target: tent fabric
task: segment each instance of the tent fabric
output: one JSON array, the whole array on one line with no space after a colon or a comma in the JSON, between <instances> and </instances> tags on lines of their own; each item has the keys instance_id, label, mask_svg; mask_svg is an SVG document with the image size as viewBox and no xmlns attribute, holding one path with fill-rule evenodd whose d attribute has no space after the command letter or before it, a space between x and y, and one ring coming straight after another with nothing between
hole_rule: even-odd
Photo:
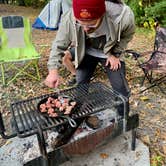
<instances>
[{"instance_id":1,"label":"tent fabric","mask_svg":"<svg viewBox=\"0 0 166 166\"><path fill-rule=\"evenodd\" d=\"M43 9L40 13L38 17L36 19L32 26L34 28L38 29L42 29L57 30L58 28L61 16L61 14L66 12L71 6L72 0L51 0Z\"/></svg>"}]
</instances>

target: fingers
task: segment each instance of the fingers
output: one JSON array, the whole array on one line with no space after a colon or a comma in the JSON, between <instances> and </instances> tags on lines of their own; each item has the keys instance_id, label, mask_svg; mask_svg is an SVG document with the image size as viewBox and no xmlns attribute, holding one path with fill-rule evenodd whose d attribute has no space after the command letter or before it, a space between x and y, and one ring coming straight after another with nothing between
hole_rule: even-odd
<instances>
[{"instance_id":1,"label":"fingers","mask_svg":"<svg viewBox=\"0 0 166 166\"><path fill-rule=\"evenodd\" d=\"M46 80L45 79L44 84L50 88L54 88L54 84L51 82Z\"/></svg>"},{"instance_id":2,"label":"fingers","mask_svg":"<svg viewBox=\"0 0 166 166\"><path fill-rule=\"evenodd\" d=\"M119 66L118 68L118 64L113 64L115 65L111 65L110 69L114 71L118 70Z\"/></svg>"},{"instance_id":3,"label":"fingers","mask_svg":"<svg viewBox=\"0 0 166 166\"><path fill-rule=\"evenodd\" d=\"M57 70L50 70L49 73L46 78L44 82L44 84L50 88L54 88L58 87L59 83L60 84L59 80L60 78Z\"/></svg>"},{"instance_id":4,"label":"fingers","mask_svg":"<svg viewBox=\"0 0 166 166\"><path fill-rule=\"evenodd\" d=\"M114 64L112 70L115 71L117 71L120 67L121 69L121 65L120 60L119 62Z\"/></svg>"},{"instance_id":5,"label":"fingers","mask_svg":"<svg viewBox=\"0 0 166 166\"><path fill-rule=\"evenodd\" d=\"M111 70L116 71L121 68L121 63L117 63L117 64L112 65L112 67L110 67Z\"/></svg>"},{"instance_id":6,"label":"fingers","mask_svg":"<svg viewBox=\"0 0 166 166\"><path fill-rule=\"evenodd\" d=\"M54 88L57 88L59 86L60 82L59 78L55 83Z\"/></svg>"},{"instance_id":7,"label":"fingers","mask_svg":"<svg viewBox=\"0 0 166 166\"><path fill-rule=\"evenodd\" d=\"M116 71L117 70L122 67L121 66L121 65L120 61L109 61L108 58L105 65L107 66L110 65L110 70Z\"/></svg>"},{"instance_id":8,"label":"fingers","mask_svg":"<svg viewBox=\"0 0 166 166\"><path fill-rule=\"evenodd\" d=\"M109 60L107 58L105 66L108 66L109 64Z\"/></svg>"},{"instance_id":9,"label":"fingers","mask_svg":"<svg viewBox=\"0 0 166 166\"><path fill-rule=\"evenodd\" d=\"M121 64L119 60L119 65L118 63L119 68L121 68Z\"/></svg>"},{"instance_id":10,"label":"fingers","mask_svg":"<svg viewBox=\"0 0 166 166\"><path fill-rule=\"evenodd\" d=\"M55 81L51 81L46 79L44 82L44 84L50 88L55 88L59 86L59 80Z\"/></svg>"}]
</instances>

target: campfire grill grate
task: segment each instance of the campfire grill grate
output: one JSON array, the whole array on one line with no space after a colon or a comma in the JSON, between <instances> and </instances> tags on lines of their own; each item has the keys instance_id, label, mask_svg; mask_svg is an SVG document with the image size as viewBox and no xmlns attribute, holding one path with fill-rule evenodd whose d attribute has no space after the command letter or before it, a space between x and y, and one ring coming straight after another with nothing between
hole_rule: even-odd
<instances>
[{"instance_id":1,"label":"campfire grill grate","mask_svg":"<svg viewBox=\"0 0 166 166\"><path fill-rule=\"evenodd\" d=\"M109 87L101 83L92 83L90 84L82 85L61 91L60 94L63 95L67 95L74 99L78 104L78 108L71 116L71 118L75 119L87 116L90 114L101 111L105 109L115 107L121 104L123 104L126 100L125 98L116 92L115 92ZM26 137L37 133L38 131L38 126L40 126L43 131L50 129L62 124L67 123L67 120L59 117L57 118L50 118L42 116L37 110L37 106L40 101L45 98L57 95L57 93L50 93L52 94L48 94L33 98L26 100L19 101L11 104L11 108L12 118L15 128L16 132L19 137Z\"/></svg>"}]
</instances>

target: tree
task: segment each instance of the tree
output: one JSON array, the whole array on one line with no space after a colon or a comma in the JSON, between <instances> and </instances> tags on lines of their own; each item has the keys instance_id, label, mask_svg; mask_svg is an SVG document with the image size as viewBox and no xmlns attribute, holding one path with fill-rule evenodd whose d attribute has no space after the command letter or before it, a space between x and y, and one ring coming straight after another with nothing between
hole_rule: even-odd
<instances>
[{"instance_id":1,"label":"tree","mask_svg":"<svg viewBox=\"0 0 166 166\"><path fill-rule=\"evenodd\" d=\"M18 5L21 6L25 6L25 1L27 0L23 1L25 0L17 0Z\"/></svg>"},{"instance_id":2,"label":"tree","mask_svg":"<svg viewBox=\"0 0 166 166\"><path fill-rule=\"evenodd\" d=\"M8 4L8 0L0 0L0 3L6 4L4 3Z\"/></svg>"}]
</instances>

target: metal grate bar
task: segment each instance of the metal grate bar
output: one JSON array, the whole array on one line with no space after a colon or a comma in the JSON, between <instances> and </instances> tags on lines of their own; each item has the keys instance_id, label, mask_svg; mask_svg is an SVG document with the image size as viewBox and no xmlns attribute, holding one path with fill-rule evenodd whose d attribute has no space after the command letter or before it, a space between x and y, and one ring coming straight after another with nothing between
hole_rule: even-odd
<instances>
[{"instance_id":1,"label":"metal grate bar","mask_svg":"<svg viewBox=\"0 0 166 166\"><path fill-rule=\"evenodd\" d=\"M42 119L40 117L37 112L38 111L35 111L34 105L29 102L28 104L27 102L26 108L28 109L29 115L32 121L34 128L38 128L36 127L36 123L38 123L42 122L43 125L46 125L46 122Z\"/></svg>"},{"instance_id":2,"label":"metal grate bar","mask_svg":"<svg viewBox=\"0 0 166 166\"><path fill-rule=\"evenodd\" d=\"M15 118L17 122L17 124L20 124L20 125L18 125L18 129L20 133L26 130L25 123L24 125L24 120L23 120L20 112L19 105L15 105L15 110L16 108L17 113L15 117ZM18 117L18 118L17 119L17 117ZM21 124L21 127L20 126Z\"/></svg>"},{"instance_id":3,"label":"metal grate bar","mask_svg":"<svg viewBox=\"0 0 166 166\"><path fill-rule=\"evenodd\" d=\"M16 111L14 111L14 104L11 104L11 112L13 119L13 121L15 125L14 124L16 131L19 131L19 129L17 121L15 117Z\"/></svg>"},{"instance_id":4,"label":"metal grate bar","mask_svg":"<svg viewBox=\"0 0 166 166\"><path fill-rule=\"evenodd\" d=\"M24 126L25 124L25 129L28 131L32 129L31 126L32 126L30 118L26 115L28 115L27 112L26 107L21 104L22 105L17 106L19 107L19 111L23 120Z\"/></svg>"},{"instance_id":5,"label":"metal grate bar","mask_svg":"<svg viewBox=\"0 0 166 166\"><path fill-rule=\"evenodd\" d=\"M79 118L87 116L93 113L95 113L103 110L107 108L111 108L123 103L127 100L124 97L122 101L122 96L118 94L118 93L111 90L111 88L101 83L90 83L92 84L87 84L72 88L64 90L59 93L62 95L66 95L72 98L77 102L77 106L76 111L71 114L71 118L76 119L74 118ZM14 117L15 126L17 130L19 136L23 136L25 137L35 133L37 130L36 124L39 124L43 130L51 129L52 128L65 123L68 122L66 119L58 117L59 118L51 118L42 116L39 111L38 113L37 107L38 103L43 99L48 97L55 96L58 94L56 93L50 93L52 94L48 94L33 98L27 100L19 101L15 103L11 104L11 108L13 119Z\"/></svg>"},{"instance_id":6,"label":"metal grate bar","mask_svg":"<svg viewBox=\"0 0 166 166\"><path fill-rule=\"evenodd\" d=\"M41 123L45 126L47 126L47 122L48 123L46 119L45 121L45 118L40 116L40 114L35 110L37 110L36 106L36 102L35 101L37 100L33 101L32 101L28 103L28 107L29 107L31 111L32 109L33 118L35 122L35 123L39 123L40 124Z\"/></svg>"}]
</instances>

